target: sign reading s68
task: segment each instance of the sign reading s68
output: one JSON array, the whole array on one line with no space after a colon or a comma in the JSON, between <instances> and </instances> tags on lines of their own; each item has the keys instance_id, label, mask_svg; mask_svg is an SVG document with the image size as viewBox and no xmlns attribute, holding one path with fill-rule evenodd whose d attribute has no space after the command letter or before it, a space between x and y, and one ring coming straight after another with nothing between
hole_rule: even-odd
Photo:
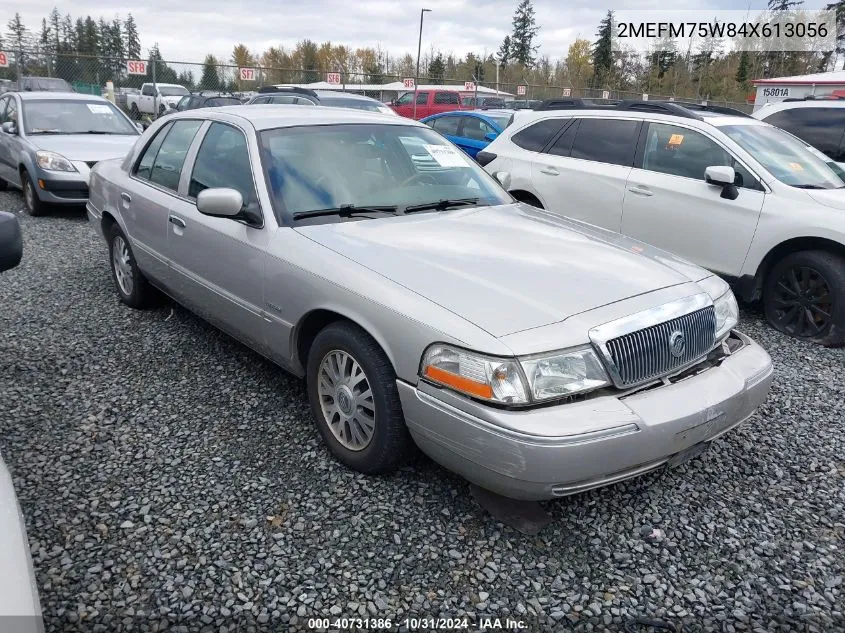
<instances>
[{"instance_id":1,"label":"sign reading s68","mask_svg":"<svg viewBox=\"0 0 845 633\"><path fill-rule=\"evenodd\" d=\"M256 78L256 72L254 68L239 68L239 77L241 81L254 81Z\"/></svg>"},{"instance_id":2,"label":"sign reading s68","mask_svg":"<svg viewBox=\"0 0 845 633\"><path fill-rule=\"evenodd\" d=\"M333 72L329 72L331 73L327 73L327 83L334 85L341 85L341 73Z\"/></svg>"},{"instance_id":3,"label":"sign reading s68","mask_svg":"<svg viewBox=\"0 0 845 633\"><path fill-rule=\"evenodd\" d=\"M9 61L7 53L3 51L0 51L0 67L5 68L9 67Z\"/></svg>"},{"instance_id":4,"label":"sign reading s68","mask_svg":"<svg viewBox=\"0 0 845 633\"><path fill-rule=\"evenodd\" d=\"M126 66L127 74L134 75L147 75L147 62L142 60L127 60Z\"/></svg>"}]
</instances>

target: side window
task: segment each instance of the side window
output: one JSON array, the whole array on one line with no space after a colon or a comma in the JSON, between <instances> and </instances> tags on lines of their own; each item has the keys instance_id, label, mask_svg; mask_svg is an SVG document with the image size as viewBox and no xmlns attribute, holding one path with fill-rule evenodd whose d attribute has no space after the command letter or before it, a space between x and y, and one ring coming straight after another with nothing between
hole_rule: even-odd
<instances>
[{"instance_id":1,"label":"side window","mask_svg":"<svg viewBox=\"0 0 845 633\"><path fill-rule=\"evenodd\" d=\"M143 85L142 88L141 94L147 96L153 96L155 93L152 85Z\"/></svg>"},{"instance_id":2,"label":"side window","mask_svg":"<svg viewBox=\"0 0 845 633\"><path fill-rule=\"evenodd\" d=\"M417 99L416 101L417 105L423 105L427 104L428 100L428 97L429 93L427 92L418 92L417 95Z\"/></svg>"},{"instance_id":3,"label":"side window","mask_svg":"<svg viewBox=\"0 0 845 633\"><path fill-rule=\"evenodd\" d=\"M16 126L20 128L20 124L18 121L17 102L14 97L9 97L8 106L4 114L4 121L11 121L15 122Z\"/></svg>"},{"instance_id":4,"label":"side window","mask_svg":"<svg viewBox=\"0 0 845 633\"><path fill-rule=\"evenodd\" d=\"M434 129L445 135L457 136L459 127L460 117L454 116L443 116L435 120L433 124Z\"/></svg>"},{"instance_id":5,"label":"side window","mask_svg":"<svg viewBox=\"0 0 845 633\"><path fill-rule=\"evenodd\" d=\"M266 104L270 103L270 97L265 96L263 97L257 97L253 102L252 100L252 104Z\"/></svg>"},{"instance_id":6,"label":"side window","mask_svg":"<svg viewBox=\"0 0 845 633\"><path fill-rule=\"evenodd\" d=\"M275 96L270 99L273 104L295 104L297 101L297 97L290 95L285 95L283 96Z\"/></svg>"},{"instance_id":7,"label":"side window","mask_svg":"<svg viewBox=\"0 0 845 633\"><path fill-rule=\"evenodd\" d=\"M299 96L300 97L295 97L293 103L300 105L304 105L311 106L318 105L314 101L310 99L305 97Z\"/></svg>"},{"instance_id":8,"label":"side window","mask_svg":"<svg viewBox=\"0 0 845 633\"><path fill-rule=\"evenodd\" d=\"M538 122L514 134L511 139L514 144L524 149L535 152L540 152L552 139L570 120L569 118L557 118L553 119L549 119Z\"/></svg>"},{"instance_id":9,"label":"side window","mask_svg":"<svg viewBox=\"0 0 845 633\"><path fill-rule=\"evenodd\" d=\"M487 134L494 131L486 122L476 117L463 117L463 136L472 140L479 141L486 141L485 136Z\"/></svg>"},{"instance_id":10,"label":"side window","mask_svg":"<svg viewBox=\"0 0 845 633\"><path fill-rule=\"evenodd\" d=\"M176 106L176 111L183 111L188 108L191 98L186 96L187 97L182 97Z\"/></svg>"},{"instance_id":11,"label":"side window","mask_svg":"<svg viewBox=\"0 0 845 633\"><path fill-rule=\"evenodd\" d=\"M736 172L735 184L741 187L756 188L758 182L742 165L735 161L731 154L705 135L687 128L665 124L650 123L648 128L642 162L642 168L651 171L689 178L703 181L705 169L710 166L729 166L734 168Z\"/></svg>"},{"instance_id":12,"label":"side window","mask_svg":"<svg viewBox=\"0 0 845 633\"><path fill-rule=\"evenodd\" d=\"M434 98L434 104L452 104L457 105L460 103L458 94L450 92L436 92Z\"/></svg>"},{"instance_id":13,"label":"side window","mask_svg":"<svg viewBox=\"0 0 845 633\"><path fill-rule=\"evenodd\" d=\"M571 152L572 146L580 124L580 119L576 119L572 123L555 141L552 146L548 149L547 153L554 155L565 157L569 157Z\"/></svg>"},{"instance_id":14,"label":"side window","mask_svg":"<svg viewBox=\"0 0 845 633\"><path fill-rule=\"evenodd\" d=\"M779 127L795 135L816 148L835 161L844 160L839 149L840 141L845 131L845 108L796 108L777 112L766 118L765 122Z\"/></svg>"},{"instance_id":15,"label":"side window","mask_svg":"<svg viewBox=\"0 0 845 633\"><path fill-rule=\"evenodd\" d=\"M178 191L179 181L182 167L188 150L202 122L193 120L181 120L173 123L158 152L154 161L149 179L152 182L174 191Z\"/></svg>"},{"instance_id":16,"label":"side window","mask_svg":"<svg viewBox=\"0 0 845 633\"><path fill-rule=\"evenodd\" d=\"M153 163L160 148L172 125L166 125L159 131L144 151L133 173L139 178L146 179L150 178Z\"/></svg>"},{"instance_id":17,"label":"side window","mask_svg":"<svg viewBox=\"0 0 845 633\"><path fill-rule=\"evenodd\" d=\"M246 138L240 130L230 125L214 122L209 128L198 151L190 181L188 195L194 199L203 189L223 187L235 189L242 194L245 206L258 205L257 196L254 185L251 165Z\"/></svg>"},{"instance_id":18,"label":"side window","mask_svg":"<svg viewBox=\"0 0 845 633\"><path fill-rule=\"evenodd\" d=\"M6 117L6 110L10 97L2 97L0 100L0 124L7 122L8 120Z\"/></svg>"},{"instance_id":19,"label":"side window","mask_svg":"<svg viewBox=\"0 0 845 633\"><path fill-rule=\"evenodd\" d=\"M636 121L599 118L585 118L581 121L573 143L570 155L574 158L624 166L632 166L635 155L637 135L640 123Z\"/></svg>"},{"instance_id":20,"label":"side window","mask_svg":"<svg viewBox=\"0 0 845 633\"><path fill-rule=\"evenodd\" d=\"M397 101L397 105L405 105L413 103L413 93L409 92L402 95Z\"/></svg>"}]
</instances>

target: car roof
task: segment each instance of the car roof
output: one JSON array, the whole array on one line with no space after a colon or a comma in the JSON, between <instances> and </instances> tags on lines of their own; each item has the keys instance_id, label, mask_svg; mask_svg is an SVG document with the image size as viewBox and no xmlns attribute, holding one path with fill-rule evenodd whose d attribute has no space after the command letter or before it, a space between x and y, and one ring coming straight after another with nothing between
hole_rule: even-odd
<instances>
[{"instance_id":1,"label":"car roof","mask_svg":"<svg viewBox=\"0 0 845 633\"><path fill-rule=\"evenodd\" d=\"M321 90L315 90L319 98L340 98L363 101L374 101L381 103L376 99L363 95L341 91Z\"/></svg>"},{"instance_id":2,"label":"car roof","mask_svg":"<svg viewBox=\"0 0 845 633\"><path fill-rule=\"evenodd\" d=\"M184 88L187 90L184 85L170 83L156 82L155 81L155 85L159 87L173 87ZM147 84L151 84L154 82L144 82Z\"/></svg>"},{"instance_id":3,"label":"car roof","mask_svg":"<svg viewBox=\"0 0 845 633\"><path fill-rule=\"evenodd\" d=\"M372 111L337 108L321 108L308 105L278 104L257 104L248 108L232 105L210 109L201 116L210 119L222 119L229 116L247 121L257 130L310 125L366 124L383 124L427 127L422 123L392 114L384 114ZM198 118L196 109L169 115L168 120L180 118Z\"/></svg>"},{"instance_id":4,"label":"car roof","mask_svg":"<svg viewBox=\"0 0 845 633\"><path fill-rule=\"evenodd\" d=\"M744 124L753 125L765 124L761 121L747 116L734 116L711 112L702 112L696 111L697 118L691 118L664 112L654 111L620 110L608 108L565 108L557 110L526 110L520 111L520 122L525 122L557 117L571 118L586 115L593 117L598 116L609 118L642 119L663 119L695 125L711 125L717 127Z\"/></svg>"},{"instance_id":5,"label":"car roof","mask_svg":"<svg viewBox=\"0 0 845 633\"><path fill-rule=\"evenodd\" d=\"M788 109L805 108L845 108L845 100L835 99L813 99L809 100L802 100L788 101L772 102L764 104L756 111L752 114L755 116L766 114Z\"/></svg>"},{"instance_id":6,"label":"car roof","mask_svg":"<svg viewBox=\"0 0 845 633\"><path fill-rule=\"evenodd\" d=\"M69 100L88 101L92 100L101 101L107 101L102 96L72 92L44 91L18 91L20 92L11 91L16 94L23 100Z\"/></svg>"}]
</instances>

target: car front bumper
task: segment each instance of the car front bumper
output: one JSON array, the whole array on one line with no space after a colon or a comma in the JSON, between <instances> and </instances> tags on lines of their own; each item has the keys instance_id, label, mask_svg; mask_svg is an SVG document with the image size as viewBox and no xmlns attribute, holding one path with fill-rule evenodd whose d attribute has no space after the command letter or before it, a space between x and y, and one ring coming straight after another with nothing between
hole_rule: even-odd
<instances>
[{"instance_id":1,"label":"car front bumper","mask_svg":"<svg viewBox=\"0 0 845 633\"><path fill-rule=\"evenodd\" d=\"M46 203L54 204L77 205L85 204L89 195L89 187L90 169L89 165L81 161L73 161L72 163L78 171L72 172L59 172L36 169L35 190L40 200Z\"/></svg>"},{"instance_id":2,"label":"car front bumper","mask_svg":"<svg viewBox=\"0 0 845 633\"><path fill-rule=\"evenodd\" d=\"M407 426L417 445L435 461L482 487L512 498L535 500L556 498L617 482L651 471L672 461L678 461L744 421L765 401L771 385L773 373L770 356L747 336L733 332L745 345L715 366L681 380L622 396L601 396L578 402L519 411L492 408L422 382L417 386L397 381Z\"/></svg>"}]
</instances>

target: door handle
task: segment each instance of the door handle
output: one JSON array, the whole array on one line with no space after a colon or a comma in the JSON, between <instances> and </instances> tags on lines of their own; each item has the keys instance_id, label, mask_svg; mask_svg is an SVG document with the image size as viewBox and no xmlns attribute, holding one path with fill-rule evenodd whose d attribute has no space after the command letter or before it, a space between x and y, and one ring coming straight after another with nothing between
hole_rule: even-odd
<instances>
[{"instance_id":1,"label":"door handle","mask_svg":"<svg viewBox=\"0 0 845 633\"><path fill-rule=\"evenodd\" d=\"M131 202L131 197L128 193L124 192L123 191L120 195L121 198L124 202L129 203Z\"/></svg>"},{"instance_id":2,"label":"door handle","mask_svg":"<svg viewBox=\"0 0 845 633\"><path fill-rule=\"evenodd\" d=\"M649 189L645 187L639 186L628 187L628 191L634 194L649 197L653 195L653 192Z\"/></svg>"},{"instance_id":3,"label":"door handle","mask_svg":"<svg viewBox=\"0 0 845 633\"><path fill-rule=\"evenodd\" d=\"M540 172L547 175L551 175L555 176L560 174L558 173L560 173L556 168L548 166L547 166L540 168Z\"/></svg>"},{"instance_id":4,"label":"door handle","mask_svg":"<svg viewBox=\"0 0 845 633\"><path fill-rule=\"evenodd\" d=\"M169 222L182 229L186 228L186 224L184 220L174 215L169 215Z\"/></svg>"}]
</instances>

